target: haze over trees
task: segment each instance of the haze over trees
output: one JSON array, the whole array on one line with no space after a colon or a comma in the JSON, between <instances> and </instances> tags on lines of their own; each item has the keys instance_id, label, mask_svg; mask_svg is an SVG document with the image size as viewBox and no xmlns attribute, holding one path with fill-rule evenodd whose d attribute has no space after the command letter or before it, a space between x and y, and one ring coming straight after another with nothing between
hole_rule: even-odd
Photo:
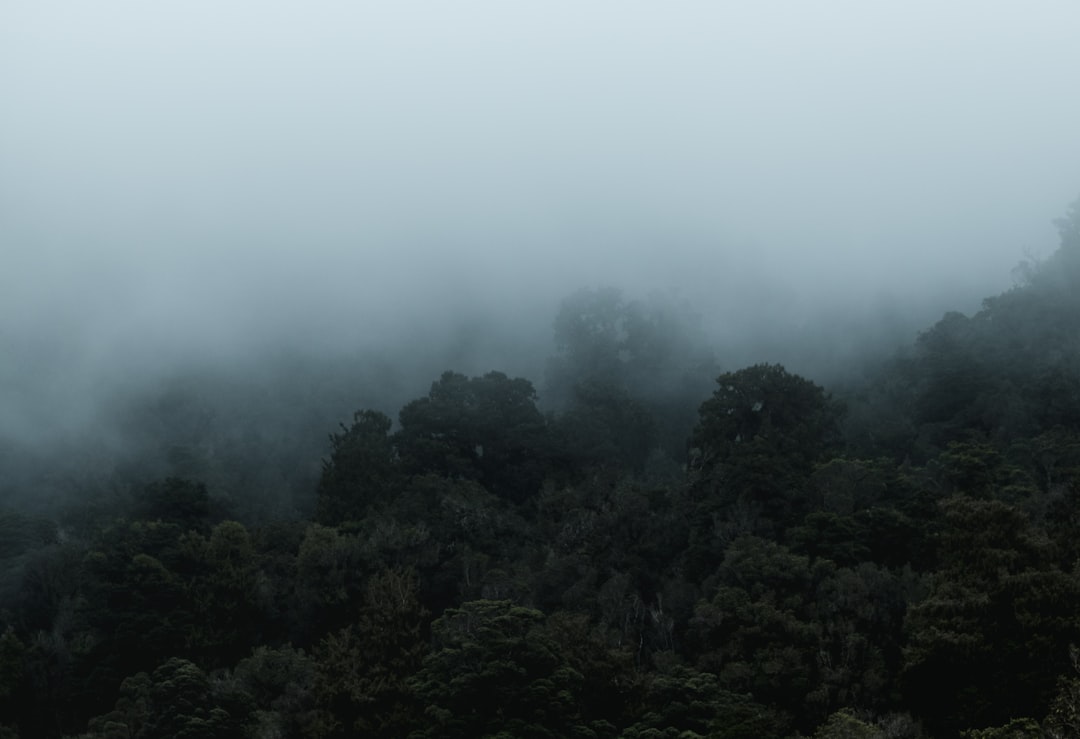
<instances>
[{"instance_id":1,"label":"haze over trees","mask_svg":"<svg viewBox=\"0 0 1080 739\"><path fill-rule=\"evenodd\" d=\"M1080 202L1060 210L1076 192L1080 4L830 0L821 3L396 1L0 2L0 739L200 737L498 737L987 739L1076 736L1080 701Z\"/></svg>"},{"instance_id":2,"label":"haze over trees","mask_svg":"<svg viewBox=\"0 0 1080 739\"><path fill-rule=\"evenodd\" d=\"M302 399L263 414L222 418L211 397L231 412L249 402L204 377L129 405L122 421L149 440L98 480L90 476L54 481L66 494L49 508L0 511L0 732L13 737L499 736L684 737L1069 737L1079 714L1080 492L1080 200L1058 222L1060 248L971 316L951 313L835 391L773 363L722 371L684 304L659 297L631 300L615 289L585 289L567 297L553 319L554 344L541 386L553 399L543 406L534 381L493 370L474 377L448 369L392 416L364 407L321 442L286 443L311 427ZM282 490L307 499L267 506ZM310 473L277 477L296 463Z\"/></svg>"}]
</instances>

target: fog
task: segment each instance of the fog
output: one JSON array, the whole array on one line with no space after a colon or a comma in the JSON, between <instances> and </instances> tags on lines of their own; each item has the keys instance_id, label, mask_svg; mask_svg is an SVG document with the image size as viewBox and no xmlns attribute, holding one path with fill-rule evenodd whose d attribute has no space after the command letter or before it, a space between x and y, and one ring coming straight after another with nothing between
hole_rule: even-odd
<instances>
[{"instance_id":1,"label":"fog","mask_svg":"<svg viewBox=\"0 0 1080 739\"><path fill-rule=\"evenodd\" d=\"M33 440L86 431L123 388L147 388L177 370L248 367L297 356L347 363L356 358L420 366L417 378L386 369L394 397L425 391L429 367L530 373L538 384L559 300L582 286L615 285L632 295L678 294L699 311L722 365L783 360L809 372L852 360L865 342L905 341L946 310L968 311L1012 284L1011 270L1026 254L1047 255L1058 243L1051 222L1080 191L1080 98L1075 96L1080 8L1075 3L645 2L544 3L102 2L0 3L0 430L8 437ZM340 418L377 394L340 396Z\"/></svg>"}]
</instances>

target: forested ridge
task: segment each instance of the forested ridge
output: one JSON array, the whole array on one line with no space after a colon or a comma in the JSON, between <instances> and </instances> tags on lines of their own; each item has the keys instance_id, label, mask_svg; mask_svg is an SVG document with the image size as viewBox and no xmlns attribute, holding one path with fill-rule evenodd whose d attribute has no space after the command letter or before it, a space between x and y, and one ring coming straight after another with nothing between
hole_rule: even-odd
<instances>
[{"instance_id":1,"label":"forested ridge","mask_svg":"<svg viewBox=\"0 0 1080 739\"><path fill-rule=\"evenodd\" d=\"M1062 246L972 316L950 312L907 347L828 389L773 363L728 370L702 343L689 310L671 300L629 300L616 290L584 290L565 299L554 323L556 350L542 379L446 371L395 416L363 407L326 440L307 417L274 410L281 398L262 397L262 432L224 432L211 404L172 394L118 416L164 446L166 463L132 460L100 479L52 480L75 493L61 508L0 508L0 737L679 737L970 737L974 739L1080 736L1080 200L1058 223ZM291 516L265 501L294 486L308 491ZM305 433L301 444L273 432L289 421ZM11 476L6 489L30 483Z\"/></svg>"}]
</instances>

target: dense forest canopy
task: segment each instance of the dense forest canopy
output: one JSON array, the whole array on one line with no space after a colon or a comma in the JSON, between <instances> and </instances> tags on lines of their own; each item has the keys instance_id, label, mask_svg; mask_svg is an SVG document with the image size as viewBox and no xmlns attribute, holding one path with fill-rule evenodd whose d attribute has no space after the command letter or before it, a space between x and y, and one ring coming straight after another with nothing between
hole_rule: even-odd
<instances>
[{"instance_id":1,"label":"dense forest canopy","mask_svg":"<svg viewBox=\"0 0 1080 739\"><path fill-rule=\"evenodd\" d=\"M616 289L586 289L566 297L553 321L554 349L542 379L445 371L424 395L403 401L395 418L376 408L361 408L335 432L320 436L312 395L275 395L203 375L119 407L117 422L145 438L107 466L90 452L54 464L61 476L8 476L6 486L52 486L51 506L0 509L0 737L518 736L523 737L1069 737L1080 719L1080 205L1078 200L1059 222L1060 249L1042 262L1025 264L1021 281L970 316L951 312L895 353L829 389L772 362L723 370L688 306L664 296L632 300Z\"/></svg>"},{"instance_id":2,"label":"dense forest canopy","mask_svg":"<svg viewBox=\"0 0 1080 739\"><path fill-rule=\"evenodd\" d=\"M0 0L0 739L463 737L988 739L1080 736L1080 200L1064 210L1080 172L1079 3L871 2L449 2Z\"/></svg>"}]
</instances>

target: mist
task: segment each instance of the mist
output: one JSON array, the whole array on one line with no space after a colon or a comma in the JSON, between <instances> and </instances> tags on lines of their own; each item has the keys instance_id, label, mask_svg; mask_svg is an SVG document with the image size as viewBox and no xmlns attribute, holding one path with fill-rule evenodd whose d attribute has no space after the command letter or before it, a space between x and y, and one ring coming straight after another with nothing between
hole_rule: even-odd
<instances>
[{"instance_id":1,"label":"mist","mask_svg":"<svg viewBox=\"0 0 1080 739\"><path fill-rule=\"evenodd\" d=\"M0 738L142 736L891 736L1065 736L1077 722L1080 591L1080 2L593 0L589 2L261 0L0 0Z\"/></svg>"},{"instance_id":2,"label":"mist","mask_svg":"<svg viewBox=\"0 0 1080 739\"><path fill-rule=\"evenodd\" d=\"M976 2L869 5L855 2L656 5L644 2L391 4L249 2L6 4L0 7L0 432L17 449L89 435L125 448L112 420L127 397L155 394L189 371L246 379L251 387L309 383L327 428L365 404L391 410L449 367L472 374L495 368L542 382L543 361L552 351L551 322L562 299L580 287L614 285L631 295L673 294L695 307L721 364L730 369L755 361L781 361L816 376L848 369L868 353L889 351L948 310L968 311L1012 284L1011 269L1027 255L1046 255L1057 245L1052 222L1080 189L1080 102L1071 93L1080 54L1074 40L1080 9L1063 1L1024 9Z\"/></svg>"}]
</instances>

